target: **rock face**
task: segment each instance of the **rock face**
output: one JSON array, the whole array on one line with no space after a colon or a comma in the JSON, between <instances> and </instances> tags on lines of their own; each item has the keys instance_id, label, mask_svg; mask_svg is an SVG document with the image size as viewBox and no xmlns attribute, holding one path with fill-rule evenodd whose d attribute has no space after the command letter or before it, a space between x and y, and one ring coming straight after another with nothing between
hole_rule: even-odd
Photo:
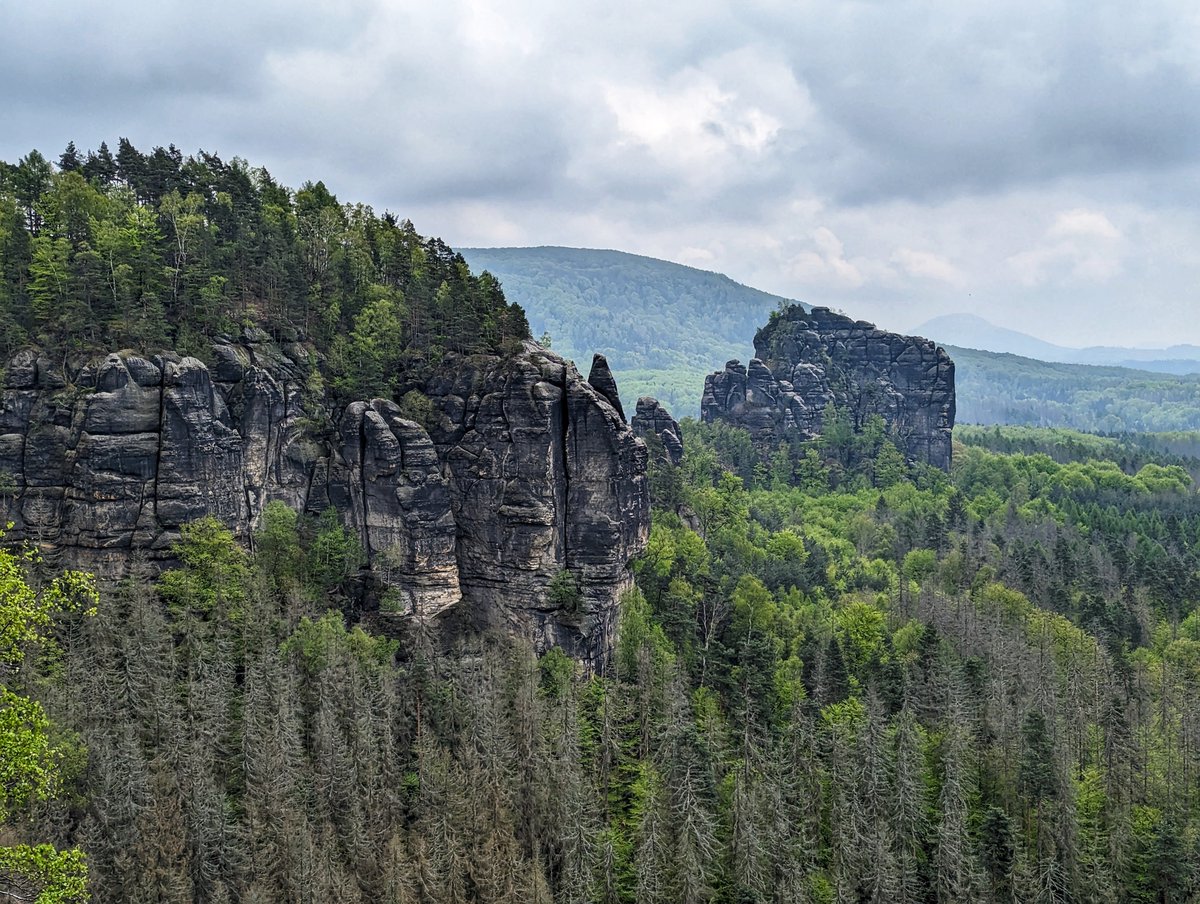
<instances>
[{"instance_id":1,"label":"rock face","mask_svg":"<svg viewBox=\"0 0 1200 904\"><path fill-rule=\"evenodd\" d=\"M456 604L462 598L456 554L456 525L452 512L450 482L442 475L439 457L425 430L418 424L402 417L398 405L378 398L369 403L357 401L346 408L339 423L340 453L332 458L325 485L327 498L356 532L368 558L403 610L423 616L435 615Z\"/></svg>"},{"instance_id":2,"label":"rock face","mask_svg":"<svg viewBox=\"0 0 1200 904\"><path fill-rule=\"evenodd\" d=\"M0 507L15 537L33 540L55 564L76 565L115 578L135 556L164 561L183 523L211 514L248 540L268 502L276 500L313 515L333 506L367 551L371 571L406 615L505 628L531 638L540 650L556 644L593 666L602 666L612 640L618 595L631 583L628 562L644 547L649 519L645 448L618 413L615 381L599 392L564 360L530 342L514 357L455 358L425 388L434 408L428 428L404 418L399 407L385 400L360 401L334 413L303 390L315 365L303 344L278 345L256 330L240 340L214 344L209 364L179 355L110 354L69 375L27 350L8 362L0 404ZM547 597L550 582L565 568L581 589L569 612Z\"/></svg>"},{"instance_id":3,"label":"rock face","mask_svg":"<svg viewBox=\"0 0 1200 904\"><path fill-rule=\"evenodd\" d=\"M925 338L899 336L819 307L807 312L797 304L777 314L754 337L756 357L746 366L735 360L706 379L701 413L703 421L723 420L747 430L760 448L771 449L792 436L810 438L819 434L825 407L829 404L849 412L856 429L874 414L881 415L908 458L948 469L951 462L951 434L955 416L954 364L944 350Z\"/></svg>"},{"instance_id":4,"label":"rock face","mask_svg":"<svg viewBox=\"0 0 1200 904\"><path fill-rule=\"evenodd\" d=\"M649 507L645 449L604 394L582 379L574 366L534 343L527 343L522 354L510 359L480 357L458 360L425 389L435 408L429 433L450 478L453 513L458 533L458 566L466 605L463 611L484 625L504 627L537 638L539 647L559 644L585 657L601 655L615 633L616 597L632 583L626 563L643 548L648 531ZM570 571L581 591L574 613L561 611L547 599L548 582L563 569Z\"/></svg>"},{"instance_id":5,"label":"rock face","mask_svg":"<svg viewBox=\"0 0 1200 904\"><path fill-rule=\"evenodd\" d=\"M631 422L631 427L636 435L646 441L652 436L658 439L668 460L677 467L682 461L684 452L682 434L679 425L664 406L657 399L650 397L642 397L637 400L635 414Z\"/></svg>"},{"instance_id":6,"label":"rock face","mask_svg":"<svg viewBox=\"0 0 1200 904\"><path fill-rule=\"evenodd\" d=\"M587 382L608 401L624 421L626 417L620 401L616 382L605 356L601 354L594 354Z\"/></svg>"}]
</instances>

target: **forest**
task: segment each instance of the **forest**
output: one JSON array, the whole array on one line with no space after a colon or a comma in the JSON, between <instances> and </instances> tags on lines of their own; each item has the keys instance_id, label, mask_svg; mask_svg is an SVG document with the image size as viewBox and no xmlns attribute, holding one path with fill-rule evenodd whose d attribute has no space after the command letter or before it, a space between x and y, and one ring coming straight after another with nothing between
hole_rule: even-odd
<instances>
[{"instance_id":1,"label":"forest","mask_svg":"<svg viewBox=\"0 0 1200 904\"><path fill-rule=\"evenodd\" d=\"M0 357L30 343L40 347L69 372L94 353L125 348L152 353L165 348L207 359L211 338L239 334L247 325L263 329L278 340L311 342L322 356L329 389L342 399L391 395L399 386L416 384L448 352L498 351L530 337L521 306L507 303L497 280L488 273L473 275L462 257L440 240L421 237L410 222L360 204L343 204L319 181L293 191L279 184L264 168L203 152L186 157L173 145L143 153L122 138L114 155L105 144L82 155L71 143L54 165L35 150L15 164L0 162Z\"/></svg>"},{"instance_id":2,"label":"forest","mask_svg":"<svg viewBox=\"0 0 1200 904\"><path fill-rule=\"evenodd\" d=\"M88 613L64 612L55 625L56 656L28 654L12 685L45 705L60 752L60 791L13 812L20 833L85 851L95 901L688 902L1186 901L1196 888L1200 662L1198 461L1143 453L1083 435L1006 432L1025 452L994 452L968 432L952 474L909 468L882 431L835 435L756 461L743 432L685 422L687 453L681 468L654 461L655 513L649 546L623 604L618 649L608 671L589 676L556 650L541 656L501 636L446 653L418 632L403 643L348 620L347 589L362 555L335 520L306 520L274 504L249 555L214 521L193 524L179 544L180 569L125 581Z\"/></svg>"},{"instance_id":3,"label":"forest","mask_svg":"<svg viewBox=\"0 0 1200 904\"><path fill-rule=\"evenodd\" d=\"M124 902L288 902L700 904L1035 902L1188 902L1200 891L1200 466L1194 434L1096 436L1059 428L958 428L951 473L908 463L877 418L856 431L834 410L820 438L760 452L743 430L683 420L686 452L679 467L651 447L652 529L621 607L617 643L607 667L590 674L556 649L540 655L509 635L477 635L450 646L418 622L402 632L357 605L364 553L335 515L304 516L272 502L248 547L211 517L188 524L163 572L142 564L115 586L54 568L30 549L0 546L0 889L16 900ZM312 341L327 363L331 393L397 392L446 352L497 351L529 335L523 312L486 273L475 277L456 253L392 217L338 202L318 183L291 192L243 162L135 151L123 141L117 155L65 153L57 167L32 154L0 175L3 334L12 347L32 341L70 363L102 348L170 343L203 355L206 337L250 325ZM179 203L201 212L195 230L170 218Z\"/></svg>"},{"instance_id":4,"label":"forest","mask_svg":"<svg viewBox=\"0 0 1200 904\"><path fill-rule=\"evenodd\" d=\"M1112 366L1053 363L1012 355L953 347L947 348L955 362L960 422L982 424L1014 424L1041 427L1060 427L1102 433L1200 431L1200 375L1163 373Z\"/></svg>"}]
</instances>

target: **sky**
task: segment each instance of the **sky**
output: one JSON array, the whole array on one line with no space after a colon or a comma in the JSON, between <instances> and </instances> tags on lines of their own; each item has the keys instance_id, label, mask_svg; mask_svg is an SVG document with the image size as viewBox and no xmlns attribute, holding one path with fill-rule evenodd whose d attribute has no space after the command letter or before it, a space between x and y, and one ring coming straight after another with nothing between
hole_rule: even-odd
<instances>
[{"instance_id":1,"label":"sky","mask_svg":"<svg viewBox=\"0 0 1200 904\"><path fill-rule=\"evenodd\" d=\"M320 178L342 201L361 201L411 218L420 231L461 247L547 244L621 249L722 272L752 286L904 330L940 314L965 312L1066 345L1200 343L1200 10L1194 0L779 0L659 2L409 0L211 0L201 3L58 0L0 5L0 158L15 161L35 147L54 159L70 139L83 150L127 136L142 151L166 144L245 158L292 186Z\"/></svg>"}]
</instances>

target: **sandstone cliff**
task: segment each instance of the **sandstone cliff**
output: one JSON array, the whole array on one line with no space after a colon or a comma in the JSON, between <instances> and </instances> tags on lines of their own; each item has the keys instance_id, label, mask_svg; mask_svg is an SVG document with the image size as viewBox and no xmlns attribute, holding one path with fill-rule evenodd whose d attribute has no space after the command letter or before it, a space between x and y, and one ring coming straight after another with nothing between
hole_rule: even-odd
<instances>
[{"instance_id":1,"label":"sandstone cliff","mask_svg":"<svg viewBox=\"0 0 1200 904\"><path fill-rule=\"evenodd\" d=\"M652 397L641 397L637 400L635 414L630 424L636 435L646 441L655 436L662 447L663 454L670 463L677 466L681 464L684 453L684 447L681 428L678 423L658 400Z\"/></svg>"},{"instance_id":2,"label":"sandstone cliff","mask_svg":"<svg viewBox=\"0 0 1200 904\"><path fill-rule=\"evenodd\" d=\"M612 637L619 594L631 583L627 563L644 546L649 520L645 451L615 406L615 382L598 392L568 362L530 342L515 356L453 357L424 388L433 406L426 427L405 418L397 404L379 399L356 402L335 413L322 395L306 390L316 363L303 343L277 344L253 328L238 340L213 345L209 362L168 353L148 357L113 353L70 373L27 350L7 364L0 407L0 506L16 537L34 540L51 558L116 577L135 556L164 559L182 524L210 513L248 540L267 502L278 499L298 511L317 514L331 505L361 540L373 575L405 614L503 627L532 639L540 650L556 644L595 666L603 660ZM580 588L578 604L568 611L548 600L548 584L565 568Z\"/></svg>"},{"instance_id":3,"label":"sandstone cliff","mask_svg":"<svg viewBox=\"0 0 1200 904\"><path fill-rule=\"evenodd\" d=\"M796 304L772 316L770 322L755 334L755 356L746 367L734 360L706 379L701 411L703 421L723 420L748 430L759 447L769 451L790 437L810 438L820 433L824 410L828 404L848 412L857 428L873 415L881 415L907 457L948 470L951 460L951 434L955 415L954 364L944 350L927 339L897 335L816 306L809 313Z\"/></svg>"}]
</instances>

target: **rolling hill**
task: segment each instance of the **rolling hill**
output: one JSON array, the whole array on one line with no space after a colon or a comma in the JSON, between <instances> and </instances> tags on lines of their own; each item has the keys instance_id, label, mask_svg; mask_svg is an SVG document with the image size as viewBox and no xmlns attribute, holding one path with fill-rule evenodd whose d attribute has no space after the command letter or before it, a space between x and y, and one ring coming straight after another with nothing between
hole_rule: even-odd
<instances>
[{"instance_id":1,"label":"rolling hill","mask_svg":"<svg viewBox=\"0 0 1200 904\"><path fill-rule=\"evenodd\" d=\"M1176 345L1165 348L1141 348L1114 346L1093 346L1077 348L1054 344L1020 331L998 326L977 315L969 314L952 314L936 317L921 324L913 331L947 345L1004 353L1050 362L1124 367L1154 372L1179 374L1200 373L1200 347L1193 345Z\"/></svg>"},{"instance_id":2,"label":"rolling hill","mask_svg":"<svg viewBox=\"0 0 1200 904\"><path fill-rule=\"evenodd\" d=\"M1091 432L1151 432L1200 430L1200 374L1182 375L1119 367L1041 361L1016 355L945 346L955 362L959 423L1002 424L1069 428Z\"/></svg>"},{"instance_id":3,"label":"rolling hill","mask_svg":"<svg viewBox=\"0 0 1200 904\"><path fill-rule=\"evenodd\" d=\"M697 415L705 375L722 367L730 358L748 359L755 330L766 322L769 312L788 300L735 282L724 275L656 259L616 251L554 247L523 248L459 249L475 272L487 269L500 280L507 298L524 306L535 337L548 331L555 351L575 359L586 373L593 352L605 353L625 399L654 394L678 416Z\"/></svg>"},{"instance_id":4,"label":"rolling hill","mask_svg":"<svg viewBox=\"0 0 1200 904\"><path fill-rule=\"evenodd\" d=\"M525 307L535 337L548 331L555 350L577 360L586 370L592 351L606 354L625 399L655 395L679 417L697 415L705 376L733 357L745 361L752 355L753 334L784 299L737 283L725 276L665 261L614 251L543 247L533 248L463 249L462 253L474 271L488 270L500 279L507 297ZM1200 376L1156 371L1164 360L1141 362L1139 368L1041 360L1029 355L984 351L952 344L946 346L957 364L958 422L1058 427L1097 432L1200 431ZM944 318L927 323L931 337L945 343L949 325L971 341L1032 351L1047 358L1072 354L1131 356L1156 352L1138 349L1070 349L997 327L979 318ZM1186 360L1195 347L1181 346L1156 353L1176 356L1182 368L1200 367L1200 362Z\"/></svg>"}]
</instances>

